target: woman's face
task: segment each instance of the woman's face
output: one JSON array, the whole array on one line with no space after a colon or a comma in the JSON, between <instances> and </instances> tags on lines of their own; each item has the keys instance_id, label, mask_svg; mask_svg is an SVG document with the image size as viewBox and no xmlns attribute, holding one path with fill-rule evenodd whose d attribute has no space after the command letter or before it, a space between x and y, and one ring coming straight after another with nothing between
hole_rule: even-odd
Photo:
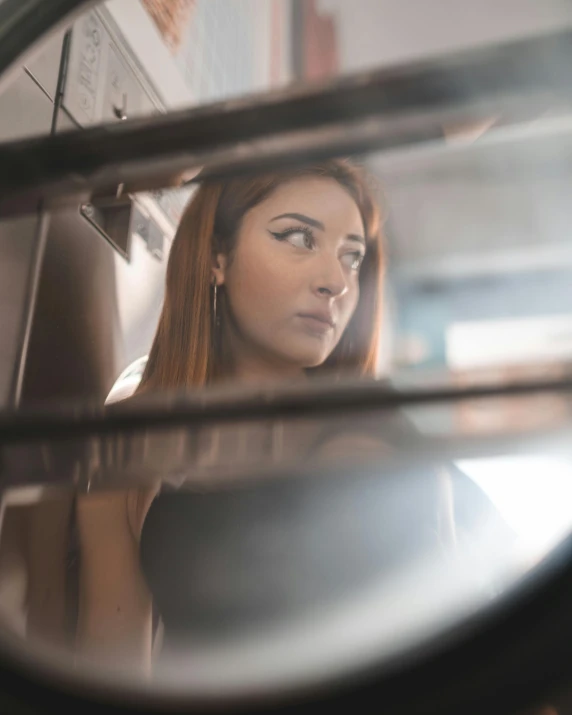
<instances>
[{"instance_id":1,"label":"woman's face","mask_svg":"<svg viewBox=\"0 0 572 715\"><path fill-rule=\"evenodd\" d=\"M243 218L231 258L219 254L215 275L218 284L224 283L231 315L228 321L232 349L236 357L250 358L293 371L322 364L338 343L354 312L359 298L359 272L366 248L363 223L358 207L349 194L332 178L308 177L293 180L278 187L267 199L250 210Z\"/></svg>"}]
</instances>

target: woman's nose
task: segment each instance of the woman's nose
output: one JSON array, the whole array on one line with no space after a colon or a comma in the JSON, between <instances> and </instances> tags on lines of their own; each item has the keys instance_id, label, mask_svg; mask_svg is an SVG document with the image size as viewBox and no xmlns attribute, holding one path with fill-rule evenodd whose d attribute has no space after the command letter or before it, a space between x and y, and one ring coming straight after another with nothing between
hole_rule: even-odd
<instances>
[{"instance_id":1,"label":"woman's nose","mask_svg":"<svg viewBox=\"0 0 572 715\"><path fill-rule=\"evenodd\" d=\"M319 296L338 298L344 295L348 289L347 279L339 260L336 257L335 260L324 260L320 270L317 274L314 283L314 290Z\"/></svg>"}]
</instances>

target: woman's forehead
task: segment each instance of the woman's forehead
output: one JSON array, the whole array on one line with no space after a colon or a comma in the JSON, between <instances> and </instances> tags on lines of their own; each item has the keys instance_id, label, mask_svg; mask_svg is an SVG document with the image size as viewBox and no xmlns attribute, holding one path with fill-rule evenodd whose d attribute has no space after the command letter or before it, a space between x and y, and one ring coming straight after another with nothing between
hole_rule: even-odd
<instances>
[{"instance_id":1,"label":"woman's forehead","mask_svg":"<svg viewBox=\"0 0 572 715\"><path fill-rule=\"evenodd\" d=\"M317 177L309 176L294 179L286 182L277 187L266 199L253 209L261 220L270 220L275 217L287 213L293 213L304 214L323 223L326 228L330 227L334 228L340 225L349 233L363 233L363 223L360 211L356 203L347 190L334 179L327 177Z\"/></svg>"}]
</instances>

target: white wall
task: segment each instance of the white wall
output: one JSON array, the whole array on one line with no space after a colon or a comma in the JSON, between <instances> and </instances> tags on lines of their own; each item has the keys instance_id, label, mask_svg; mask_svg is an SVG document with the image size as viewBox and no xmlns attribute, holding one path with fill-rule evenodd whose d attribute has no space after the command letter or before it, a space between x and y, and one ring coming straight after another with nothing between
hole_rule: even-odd
<instances>
[{"instance_id":1,"label":"white wall","mask_svg":"<svg viewBox=\"0 0 572 715\"><path fill-rule=\"evenodd\" d=\"M389 64L481 44L511 39L554 30L563 25L572 26L572 2L564 0L320 0L320 9L335 13L340 47L340 59L344 71L356 71L382 64Z\"/></svg>"}]
</instances>

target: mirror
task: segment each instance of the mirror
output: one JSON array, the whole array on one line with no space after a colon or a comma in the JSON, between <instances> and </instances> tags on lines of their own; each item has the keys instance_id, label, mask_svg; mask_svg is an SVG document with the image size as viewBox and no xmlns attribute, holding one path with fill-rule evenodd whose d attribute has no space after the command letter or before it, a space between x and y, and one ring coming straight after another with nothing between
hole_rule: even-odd
<instances>
[{"instance_id":1,"label":"mirror","mask_svg":"<svg viewBox=\"0 0 572 715\"><path fill-rule=\"evenodd\" d=\"M329 157L289 163L285 150L269 169L273 137L254 146L268 152L266 168L246 171L238 159L255 153L249 140L235 142L235 163L212 152L174 188L121 183L74 205L46 204L42 212L7 216L0 221L0 489L0 633L5 646L26 653L44 673L73 674L110 687L156 688L197 698L236 698L315 686L436 651L477 615L493 613L533 580L541 581L572 526L569 373L572 360L572 250L567 232L572 171L572 131L569 90L522 86L484 101L461 53L490 45L490 57L513 57L507 42L535 38L548 45L572 24L568 3L470 3L434 0L398 8L395 3L279 0L111 0L89 10L43 45L0 98L0 138L3 142L106 125L94 138L93 155L120 126L145 128L143 118L211 104L227 117L247 96L310 87L359 71L418 72L426 80L439 62L460 84L428 111L401 105L400 113L325 127ZM310 153L315 134L295 133Z\"/></svg>"}]
</instances>

